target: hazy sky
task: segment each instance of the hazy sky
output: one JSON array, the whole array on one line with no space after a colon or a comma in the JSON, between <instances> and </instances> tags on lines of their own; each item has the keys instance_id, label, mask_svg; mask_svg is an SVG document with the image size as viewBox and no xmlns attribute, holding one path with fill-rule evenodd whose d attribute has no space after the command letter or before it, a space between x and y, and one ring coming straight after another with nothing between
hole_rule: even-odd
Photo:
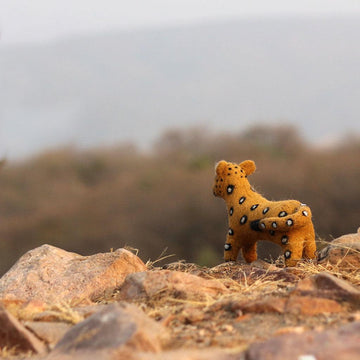
<instances>
[{"instance_id":1,"label":"hazy sky","mask_svg":"<svg viewBox=\"0 0 360 360\"><path fill-rule=\"evenodd\" d=\"M204 20L260 16L317 15L360 14L360 0L303 0L299 1L289 0L152 0L130 0L126 1L118 0L0 0L0 19L1 43L6 44L50 40L60 36L103 31L115 29L126 29L139 27L171 25Z\"/></svg>"}]
</instances>

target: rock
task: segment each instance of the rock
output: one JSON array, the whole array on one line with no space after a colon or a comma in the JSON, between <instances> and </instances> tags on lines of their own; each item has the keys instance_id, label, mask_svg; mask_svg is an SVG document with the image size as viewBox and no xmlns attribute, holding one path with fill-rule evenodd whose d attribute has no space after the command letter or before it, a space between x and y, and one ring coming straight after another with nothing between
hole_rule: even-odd
<instances>
[{"instance_id":1,"label":"rock","mask_svg":"<svg viewBox=\"0 0 360 360\"><path fill-rule=\"evenodd\" d=\"M215 297L219 295L229 293L228 289L218 280L210 280L186 273L177 271L163 270L154 270L156 271L141 272L128 275L115 298L119 300L131 301L132 300L151 299L157 297L164 297L164 296L183 299L204 300L209 297Z\"/></svg>"},{"instance_id":2,"label":"rock","mask_svg":"<svg viewBox=\"0 0 360 360\"><path fill-rule=\"evenodd\" d=\"M66 323L58 322L49 322L29 321L24 322L24 326L28 329L51 348L55 346L55 345L65 334L72 326L72 325Z\"/></svg>"},{"instance_id":3,"label":"rock","mask_svg":"<svg viewBox=\"0 0 360 360\"><path fill-rule=\"evenodd\" d=\"M241 310L245 313L283 313L285 310L286 302L287 302L285 298L279 298L271 296L261 300L245 303L242 307L241 305Z\"/></svg>"},{"instance_id":4,"label":"rock","mask_svg":"<svg viewBox=\"0 0 360 360\"><path fill-rule=\"evenodd\" d=\"M14 317L8 312L4 309L0 307L0 349L5 348L10 349L15 348L15 352L29 352L41 354L46 352L46 346L38 339L28 330Z\"/></svg>"},{"instance_id":5,"label":"rock","mask_svg":"<svg viewBox=\"0 0 360 360\"><path fill-rule=\"evenodd\" d=\"M32 320L36 315L45 311L48 309L48 305L41 301L37 300L33 300L24 302L25 301L6 299L2 299L0 302L4 308L16 318L22 320Z\"/></svg>"},{"instance_id":6,"label":"rock","mask_svg":"<svg viewBox=\"0 0 360 360\"><path fill-rule=\"evenodd\" d=\"M319 252L318 257L318 263L335 265L343 269L352 270L356 270L360 268L360 226L356 233L344 235L334 240L327 246Z\"/></svg>"},{"instance_id":7,"label":"rock","mask_svg":"<svg viewBox=\"0 0 360 360\"><path fill-rule=\"evenodd\" d=\"M158 353L146 353L138 352L134 353L130 352L124 355L123 353L119 355L115 353L108 353L96 354L96 357L89 357L89 353L79 353L70 355L68 354L59 354L55 355L53 354L47 359L56 360L87 360L91 359L102 360L117 360L121 359L132 360L244 360L240 353L235 353L232 351L226 352L228 351L218 348L212 348L210 349L204 349L200 350L196 349L182 349L165 351Z\"/></svg>"},{"instance_id":8,"label":"rock","mask_svg":"<svg viewBox=\"0 0 360 360\"><path fill-rule=\"evenodd\" d=\"M216 310L214 311L224 310L232 312L239 312L239 309L243 314L254 313L258 314L269 313L276 313L281 314L285 313L307 315L315 315L325 313L337 313L343 311L343 307L337 302L333 300L324 298L319 298L307 296L291 296L288 298L283 298L272 296L268 296L261 300L243 302L239 302L229 299L221 300L210 306L210 310Z\"/></svg>"},{"instance_id":9,"label":"rock","mask_svg":"<svg viewBox=\"0 0 360 360\"><path fill-rule=\"evenodd\" d=\"M291 326L289 327L283 327L279 329L275 332L275 335L292 334L296 333L297 334L301 334L305 332L306 331L304 327L302 326Z\"/></svg>"},{"instance_id":10,"label":"rock","mask_svg":"<svg viewBox=\"0 0 360 360\"><path fill-rule=\"evenodd\" d=\"M191 306L186 306L182 311L180 315L179 316L180 321L187 324L193 324L204 320L205 316L205 312L201 309Z\"/></svg>"},{"instance_id":11,"label":"rock","mask_svg":"<svg viewBox=\"0 0 360 360\"><path fill-rule=\"evenodd\" d=\"M305 359L328 360L358 360L360 352L360 322L351 323L334 330L333 329L320 332L310 331L299 334L289 334L277 336L262 343L252 343L246 353L245 360L282 360Z\"/></svg>"},{"instance_id":12,"label":"rock","mask_svg":"<svg viewBox=\"0 0 360 360\"><path fill-rule=\"evenodd\" d=\"M189 263L182 261L176 261L178 262L174 262L167 264L165 264L162 268L162 269L167 270L177 271L186 272L195 275L200 276L205 270L206 272L206 268L202 267L201 266L194 263Z\"/></svg>"},{"instance_id":13,"label":"rock","mask_svg":"<svg viewBox=\"0 0 360 360\"><path fill-rule=\"evenodd\" d=\"M360 306L360 291L356 288L346 281L338 278L330 274L324 272L312 276L303 280L299 281L296 287L292 293L294 295L301 295L325 298L341 301L349 302Z\"/></svg>"},{"instance_id":14,"label":"rock","mask_svg":"<svg viewBox=\"0 0 360 360\"><path fill-rule=\"evenodd\" d=\"M72 308L72 310L76 312L85 319L86 318L101 310L106 308L108 306L104 304L91 304L93 305L81 306L77 306Z\"/></svg>"},{"instance_id":15,"label":"rock","mask_svg":"<svg viewBox=\"0 0 360 360\"><path fill-rule=\"evenodd\" d=\"M281 281L286 282L296 282L299 278L294 274L293 274L286 269L277 268L277 267L270 264L265 266L264 262L256 260L254 263L241 265L241 267L238 263L232 262L226 263L218 265L210 269L209 273L212 277L224 279L231 279L237 282L244 283L245 281L248 286L259 280Z\"/></svg>"},{"instance_id":16,"label":"rock","mask_svg":"<svg viewBox=\"0 0 360 360\"><path fill-rule=\"evenodd\" d=\"M0 299L40 300L51 304L65 302L85 302L89 299L94 302L100 297L121 285L127 274L146 270L146 267L138 257L124 249L119 249L113 252L96 254L91 256L83 256L48 245L44 245L25 253L15 264L0 280Z\"/></svg>"},{"instance_id":17,"label":"rock","mask_svg":"<svg viewBox=\"0 0 360 360\"><path fill-rule=\"evenodd\" d=\"M138 360L200 360L241 360L242 358L240 354L236 354L228 353L222 349L206 349L202 350L188 349L184 349L169 351L162 352L156 355L152 354L139 354Z\"/></svg>"},{"instance_id":18,"label":"rock","mask_svg":"<svg viewBox=\"0 0 360 360\"><path fill-rule=\"evenodd\" d=\"M317 298L306 296L290 296L286 303L285 312L298 315L307 315L312 316L320 314L333 313L339 313L343 311L343 307L337 302L333 300L324 298Z\"/></svg>"},{"instance_id":19,"label":"rock","mask_svg":"<svg viewBox=\"0 0 360 360\"><path fill-rule=\"evenodd\" d=\"M24 302L16 300L3 300L1 302L4 307L9 312L15 317L20 320L25 321L52 322L62 322L74 324L80 321L98 311L105 305L95 304L84 306L69 307L69 304L63 303L59 303L51 305L38 300Z\"/></svg>"},{"instance_id":20,"label":"rock","mask_svg":"<svg viewBox=\"0 0 360 360\"><path fill-rule=\"evenodd\" d=\"M146 315L134 305L126 304L111 304L70 329L58 343L51 354L50 359L66 357L70 355L74 358L86 358L86 354L90 358L98 359L115 357L122 358L132 358L129 354L140 352L148 352L155 353L161 351L161 342L164 335L164 328Z\"/></svg>"}]
</instances>

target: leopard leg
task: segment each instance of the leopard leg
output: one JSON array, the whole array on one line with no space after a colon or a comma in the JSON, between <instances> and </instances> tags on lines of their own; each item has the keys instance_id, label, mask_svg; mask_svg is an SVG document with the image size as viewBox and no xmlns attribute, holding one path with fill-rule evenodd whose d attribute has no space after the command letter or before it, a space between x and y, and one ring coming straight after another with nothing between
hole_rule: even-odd
<instances>
[{"instance_id":1,"label":"leopard leg","mask_svg":"<svg viewBox=\"0 0 360 360\"><path fill-rule=\"evenodd\" d=\"M308 259L312 259L316 258L316 251L315 234L313 226L311 225L308 230L305 237L304 243L303 254L303 258Z\"/></svg>"},{"instance_id":2,"label":"leopard leg","mask_svg":"<svg viewBox=\"0 0 360 360\"><path fill-rule=\"evenodd\" d=\"M287 233L282 236L281 240L281 244L283 252L285 259L285 265L288 267L295 266L302 258L304 247L304 238L300 234L294 233Z\"/></svg>"},{"instance_id":3,"label":"leopard leg","mask_svg":"<svg viewBox=\"0 0 360 360\"><path fill-rule=\"evenodd\" d=\"M257 260L257 243L255 242L249 242L242 246L242 253L244 260L248 263L250 263L256 260Z\"/></svg>"},{"instance_id":4,"label":"leopard leg","mask_svg":"<svg viewBox=\"0 0 360 360\"><path fill-rule=\"evenodd\" d=\"M227 236L226 241L224 247L224 260L225 262L232 261L236 261L240 250L240 243L237 238L233 236L233 234L229 232Z\"/></svg>"}]
</instances>

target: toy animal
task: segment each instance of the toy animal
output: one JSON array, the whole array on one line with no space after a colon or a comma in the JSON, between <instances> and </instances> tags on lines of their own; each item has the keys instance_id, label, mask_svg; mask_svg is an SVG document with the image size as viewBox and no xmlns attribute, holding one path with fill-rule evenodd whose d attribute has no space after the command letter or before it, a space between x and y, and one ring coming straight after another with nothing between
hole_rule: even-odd
<instances>
[{"instance_id":1,"label":"toy animal","mask_svg":"<svg viewBox=\"0 0 360 360\"><path fill-rule=\"evenodd\" d=\"M257 169L253 160L246 160L239 164L230 163L223 160L216 165L216 176L213 191L215 196L223 198L226 202L229 222L229 227L224 248L224 261L236 261L240 250L246 262L250 263L257 259L257 240L267 240L282 246L286 266L295 266L298 261L303 258L314 259L316 249L314 227L311 219L312 215L309 207L296 200L276 201L270 201L253 190L247 178Z\"/></svg>"}]
</instances>

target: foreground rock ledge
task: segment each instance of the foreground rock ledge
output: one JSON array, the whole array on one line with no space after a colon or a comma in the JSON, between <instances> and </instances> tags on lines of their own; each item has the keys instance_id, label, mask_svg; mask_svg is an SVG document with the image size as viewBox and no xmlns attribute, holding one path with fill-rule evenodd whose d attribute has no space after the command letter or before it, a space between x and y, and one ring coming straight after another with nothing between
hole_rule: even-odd
<instances>
[{"instance_id":1,"label":"foreground rock ledge","mask_svg":"<svg viewBox=\"0 0 360 360\"><path fill-rule=\"evenodd\" d=\"M158 297L171 297L183 299L203 300L209 297L216 297L220 295L228 294L229 290L218 280L208 280L195 275L178 271L164 270L156 270L149 272L142 272L128 275L119 290L115 298L117 300L128 301L148 299L154 299Z\"/></svg>"},{"instance_id":2,"label":"foreground rock ledge","mask_svg":"<svg viewBox=\"0 0 360 360\"><path fill-rule=\"evenodd\" d=\"M46 353L46 346L29 331L15 318L9 313L4 309L0 306L0 348L15 349L17 353L23 352L40 353Z\"/></svg>"},{"instance_id":3,"label":"foreground rock ledge","mask_svg":"<svg viewBox=\"0 0 360 360\"><path fill-rule=\"evenodd\" d=\"M333 329L320 332L312 331L306 332L302 334L290 334L278 336L261 343L255 343L250 346L245 357L246 360L291 360L296 359L337 360L355 360L359 359L360 353L360 322L355 322L343 326L337 329Z\"/></svg>"},{"instance_id":4,"label":"foreground rock ledge","mask_svg":"<svg viewBox=\"0 0 360 360\"><path fill-rule=\"evenodd\" d=\"M78 303L89 300L93 301L104 296L105 292L110 292L121 285L127 275L134 272L145 271L146 267L139 257L124 249L119 249L113 252L96 254L91 256L83 256L48 245L43 245L28 252L19 259L15 264L0 280L0 299L9 300L13 299L25 301L32 300L39 300L52 304L61 302Z\"/></svg>"},{"instance_id":5,"label":"foreground rock ledge","mask_svg":"<svg viewBox=\"0 0 360 360\"><path fill-rule=\"evenodd\" d=\"M135 306L130 304L112 304L91 316L68 331L58 343L48 359L61 358L61 355L70 355L76 358L79 354L89 359L116 358L132 358L131 355L135 352L147 352L156 353L162 350L161 341L166 339L166 330L159 324L151 319Z\"/></svg>"}]
</instances>

